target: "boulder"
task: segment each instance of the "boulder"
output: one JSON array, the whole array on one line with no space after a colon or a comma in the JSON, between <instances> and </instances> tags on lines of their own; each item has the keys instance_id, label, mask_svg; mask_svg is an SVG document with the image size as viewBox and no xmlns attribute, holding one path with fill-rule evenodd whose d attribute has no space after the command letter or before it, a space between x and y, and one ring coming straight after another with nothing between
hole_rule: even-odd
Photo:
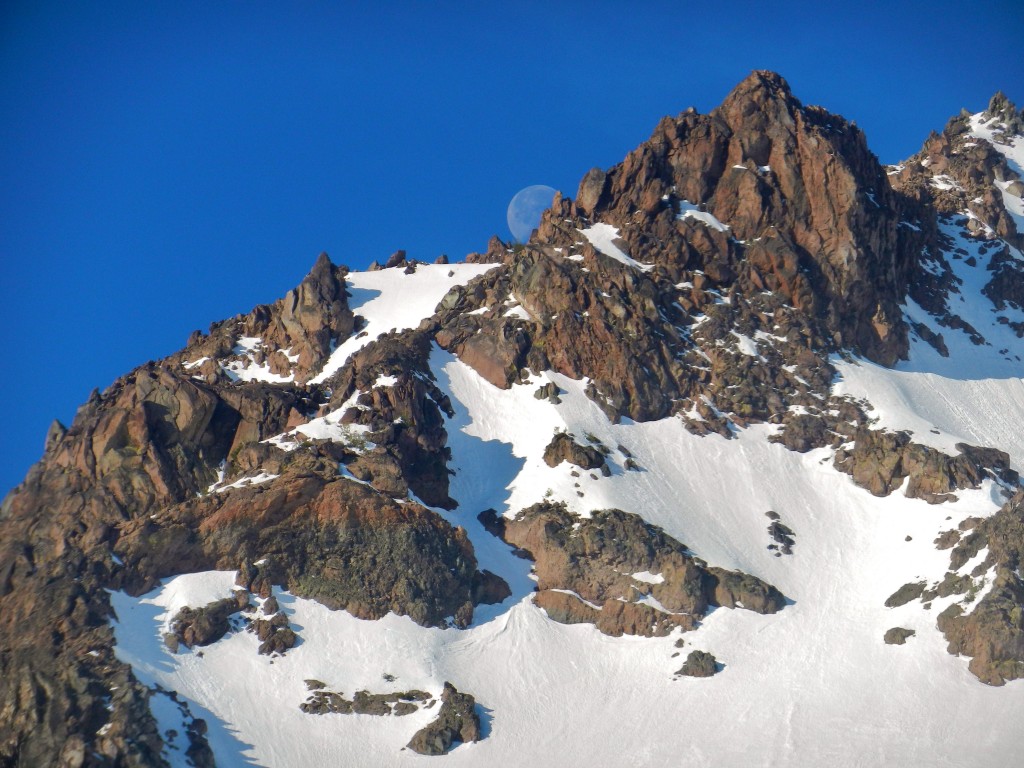
<instances>
[{"instance_id":1,"label":"boulder","mask_svg":"<svg viewBox=\"0 0 1024 768\"><path fill-rule=\"evenodd\" d=\"M435 720L417 732L407 746L419 754L436 756L448 753L454 744L476 742L482 738L480 720L475 707L475 700L473 696L459 691L449 682L445 682L441 698L442 705Z\"/></svg>"}]
</instances>

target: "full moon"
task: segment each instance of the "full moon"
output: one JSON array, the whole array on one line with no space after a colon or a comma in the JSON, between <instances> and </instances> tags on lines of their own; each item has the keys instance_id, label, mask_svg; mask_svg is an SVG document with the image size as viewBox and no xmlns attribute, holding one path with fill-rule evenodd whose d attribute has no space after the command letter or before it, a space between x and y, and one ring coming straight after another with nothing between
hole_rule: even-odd
<instances>
[{"instance_id":1,"label":"full moon","mask_svg":"<svg viewBox=\"0 0 1024 768\"><path fill-rule=\"evenodd\" d=\"M512 199L507 210L507 221L510 232L520 242L526 242L534 229L538 226L543 212L551 205L556 190L546 185L532 185L521 190Z\"/></svg>"}]
</instances>

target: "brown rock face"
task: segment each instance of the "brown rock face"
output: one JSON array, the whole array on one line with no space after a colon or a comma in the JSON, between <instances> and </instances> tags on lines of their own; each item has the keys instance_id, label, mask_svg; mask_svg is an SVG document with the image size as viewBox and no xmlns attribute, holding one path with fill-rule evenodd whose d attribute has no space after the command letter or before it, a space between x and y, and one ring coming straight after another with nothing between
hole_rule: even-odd
<instances>
[{"instance_id":1,"label":"brown rock face","mask_svg":"<svg viewBox=\"0 0 1024 768\"><path fill-rule=\"evenodd\" d=\"M307 420L323 392L290 384L232 383L223 375L201 376L179 364L197 353L195 348L160 363L148 363L89 399L68 429L52 429L44 458L5 501L0 519L0 638L0 701L9 702L0 721L0 762L19 758L24 764L53 765L63 749L95 751L120 765L160 765L161 739L146 703L150 694L111 653L110 606L105 589L127 589L136 594L153 588L161 577L211 568L233 569L268 555L275 569L249 581L265 598L274 583L370 619L394 610L424 624L469 623L476 600L503 600L509 589L498 577L479 571L466 534L417 504L398 505L369 487L338 477L338 463L357 457L338 443L310 444L288 453L261 441ZM444 438L439 406L426 402L437 393L411 383L394 397L382 393L380 407L391 419L403 415L409 427L379 441L394 456L399 477L427 501L447 503ZM307 282L268 316L266 328L280 321L293 341L308 330L308 341L320 338L307 310L320 305L327 328L343 303L341 272L322 259ZM221 467L227 482L258 470L280 475L273 483L209 494ZM267 653L287 651L292 629L278 626L265 639ZM206 626L196 635L194 621L189 643L208 639ZM217 333L198 344L217 342Z\"/></svg>"},{"instance_id":2,"label":"brown rock face","mask_svg":"<svg viewBox=\"0 0 1024 768\"><path fill-rule=\"evenodd\" d=\"M240 361L247 367L251 362L234 347L241 337L259 338L262 345L254 354L256 364L267 365L272 373L282 376L294 376L295 382L304 383L318 373L335 345L339 344L352 334L356 321L348 305L345 284L346 267L333 265L326 253L321 253L312 269L299 286L287 293L285 297L270 305L260 305L247 315L212 325L208 336L196 335L178 357L180 364L192 363L203 358L210 358L192 371L210 380L225 376L218 362Z\"/></svg>"},{"instance_id":3,"label":"brown rock face","mask_svg":"<svg viewBox=\"0 0 1024 768\"><path fill-rule=\"evenodd\" d=\"M918 154L905 161L891 177L895 188L928 202L942 215L955 215L970 212L974 223L966 222L980 235L986 226L998 237L1019 248L1024 246L1024 233L1019 232L999 193L996 182L1018 182L1018 174L990 142L969 135L968 115L962 114L950 119L941 133L932 133ZM995 120L994 128L1005 135L1024 134L1024 117L1002 93L996 93L984 114L986 121ZM940 176L940 184L934 182Z\"/></svg>"},{"instance_id":4,"label":"brown rock face","mask_svg":"<svg viewBox=\"0 0 1024 768\"><path fill-rule=\"evenodd\" d=\"M355 393L362 392L355 405L343 415L344 422L369 427L366 439L376 445L347 464L352 474L393 497L405 498L410 490L428 505L451 509L456 502L448 496L449 477L447 463L449 455L443 417L453 414L448 397L435 385L428 361L431 347L427 333L412 332L401 334L387 334L355 355L328 383L332 390L329 408L341 408ZM387 386L375 385L381 376L395 377L395 383Z\"/></svg>"},{"instance_id":5,"label":"brown rock face","mask_svg":"<svg viewBox=\"0 0 1024 768\"><path fill-rule=\"evenodd\" d=\"M576 518L560 505L541 503L521 511L514 519L503 521L503 539L531 555L534 560L539 592L535 601L552 619L566 623L592 622L605 634L665 635L675 627L692 628L710 605L742 607L762 613L774 613L783 607L786 599L773 587L750 575L709 567L686 552L686 547L635 515L617 510L596 511L587 519ZM652 574L638 578L632 574Z\"/></svg>"},{"instance_id":6,"label":"brown rock face","mask_svg":"<svg viewBox=\"0 0 1024 768\"><path fill-rule=\"evenodd\" d=\"M327 479L314 472L287 473L269 486L253 486L191 500L161 512L156 519L147 518L125 525L116 548L125 565L125 587L136 594L152 588L159 579L187 568L193 570L234 568L240 561L250 585L274 584L361 618L376 619L393 610L426 625L445 625L449 616L461 627L470 622L477 586L485 576L477 573L475 557L463 530L453 528L437 515L414 504L397 504L366 487L346 479ZM256 567L251 563L266 558L270 564Z\"/></svg>"},{"instance_id":7,"label":"brown rock face","mask_svg":"<svg viewBox=\"0 0 1024 768\"><path fill-rule=\"evenodd\" d=\"M739 85L720 107L707 116L691 111L661 121L651 138L613 169L589 171L575 201L557 195L532 242L512 249L495 242L482 259L506 265L484 276L475 286L446 297L439 308L437 340L498 387L509 387L526 369L555 371L592 382L587 394L611 417L648 420L685 412L691 431L729 436L731 426L767 420L795 405L814 407L804 393L826 390L833 374L827 354L845 348L887 365L906 355L909 340L900 309L922 248L936 238L934 214L921 199L895 191L856 126L819 108L801 105L778 75L757 71ZM623 263L597 250L586 235L598 224L617 228L618 246L641 266ZM758 356L743 352L734 333L769 341L756 344ZM521 311L509 317L505 308L518 304Z\"/></svg>"},{"instance_id":8,"label":"brown rock face","mask_svg":"<svg viewBox=\"0 0 1024 768\"><path fill-rule=\"evenodd\" d=\"M901 486L905 478L911 478L905 494L911 498L921 498L935 504L956 498L952 491L965 488L977 488L986 477L994 476L1013 486L1018 480L1017 473L1009 467L1009 456L1003 451L958 443L959 456L951 457L935 449L910 441L910 436L904 432L895 433L861 428L856 431L854 448L837 451L834 463L836 468L851 475L856 483L878 496L884 496Z\"/></svg>"},{"instance_id":9,"label":"brown rock face","mask_svg":"<svg viewBox=\"0 0 1024 768\"><path fill-rule=\"evenodd\" d=\"M707 116L691 112L662 120L650 139L607 173L591 171L582 184L575 207L588 219L616 224L635 259L657 263L701 260L706 273L728 281L746 255L752 279L785 295L791 304L822 318L837 342L886 365L905 355L907 340L898 309L920 244L909 229L898 226L903 217L917 213L917 206L892 191L886 176L856 126L818 107L802 106L779 75L756 71L736 87L722 105ZM735 247L716 232L703 228L704 245L677 215L680 200L702 207L730 228ZM689 247L680 247L682 238L690 241Z\"/></svg>"}]
</instances>

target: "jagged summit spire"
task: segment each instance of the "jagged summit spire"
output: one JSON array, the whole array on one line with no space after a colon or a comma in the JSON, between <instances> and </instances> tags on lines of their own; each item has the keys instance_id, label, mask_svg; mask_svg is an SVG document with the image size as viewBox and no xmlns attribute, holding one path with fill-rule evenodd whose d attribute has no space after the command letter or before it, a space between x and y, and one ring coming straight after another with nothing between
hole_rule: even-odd
<instances>
[{"instance_id":1,"label":"jagged summit spire","mask_svg":"<svg viewBox=\"0 0 1024 768\"><path fill-rule=\"evenodd\" d=\"M754 70L731 91L730 96L741 93L747 93L753 91L762 90L769 93L782 95L788 97L793 95L788 82L782 75L770 70Z\"/></svg>"}]
</instances>

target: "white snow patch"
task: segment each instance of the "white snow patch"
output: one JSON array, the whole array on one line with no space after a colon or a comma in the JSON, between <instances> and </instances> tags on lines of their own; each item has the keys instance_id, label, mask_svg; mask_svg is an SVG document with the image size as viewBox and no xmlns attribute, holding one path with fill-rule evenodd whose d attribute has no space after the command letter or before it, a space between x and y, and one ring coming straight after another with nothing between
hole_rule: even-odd
<instances>
[{"instance_id":1,"label":"white snow patch","mask_svg":"<svg viewBox=\"0 0 1024 768\"><path fill-rule=\"evenodd\" d=\"M394 330L399 331L414 328L433 314L441 299L456 285L463 285L497 266L492 264L421 265L410 275L399 269L385 269L374 271L349 273L345 278L350 295L349 305L353 312L362 317L366 323L360 331L342 342L331 355L321 372L310 383L322 383L344 365L351 355L385 333Z\"/></svg>"},{"instance_id":2,"label":"white snow patch","mask_svg":"<svg viewBox=\"0 0 1024 768\"><path fill-rule=\"evenodd\" d=\"M730 228L719 220L712 214L706 211L702 211L695 205L685 200L680 202L679 211L677 218L684 219L690 218L701 222L710 227L720 232L727 232Z\"/></svg>"},{"instance_id":3,"label":"white snow patch","mask_svg":"<svg viewBox=\"0 0 1024 768\"><path fill-rule=\"evenodd\" d=\"M736 349L741 353L747 356L754 357L761 357L757 348L756 342L748 336L735 331L731 331L731 335L736 339Z\"/></svg>"},{"instance_id":4,"label":"white snow patch","mask_svg":"<svg viewBox=\"0 0 1024 768\"><path fill-rule=\"evenodd\" d=\"M248 477L241 478L232 483L221 486L211 486L211 491L219 493L235 488L239 488L266 483L276 479L280 475L263 472L261 472L256 475Z\"/></svg>"},{"instance_id":5,"label":"white snow patch","mask_svg":"<svg viewBox=\"0 0 1024 768\"><path fill-rule=\"evenodd\" d=\"M294 374L285 376L273 373L266 362L260 364L256 360L256 356L263 351L263 340L258 337L243 337L238 337L232 351L233 354L242 358L220 363L222 369L231 381L259 381L269 383L288 383L294 381Z\"/></svg>"},{"instance_id":6,"label":"white snow patch","mask_svg":"<svg viewBox=\"0 0 1024 768\"><path fill-rule=\"evenodd\" d=\"M664 582L665 578L661 573L657 574L653 574L648 571L641 571L632 574L632 578L638 581L650 584L660 584Z\"/></svg>"},{"instance_id":7,"label":"white snow patch","mask_svg":"<svg viewBox=\"0 0 1024 768\"><path fill-rule=\"evenodd\" d=\"M637 261L624 252L615 242L619 237L619 230L611 225L603 223L597 223L586 229L579 230L598 251L622 263L643 271L649 271L654 265L646 265Z\"/></svg>"}]
</instances>

